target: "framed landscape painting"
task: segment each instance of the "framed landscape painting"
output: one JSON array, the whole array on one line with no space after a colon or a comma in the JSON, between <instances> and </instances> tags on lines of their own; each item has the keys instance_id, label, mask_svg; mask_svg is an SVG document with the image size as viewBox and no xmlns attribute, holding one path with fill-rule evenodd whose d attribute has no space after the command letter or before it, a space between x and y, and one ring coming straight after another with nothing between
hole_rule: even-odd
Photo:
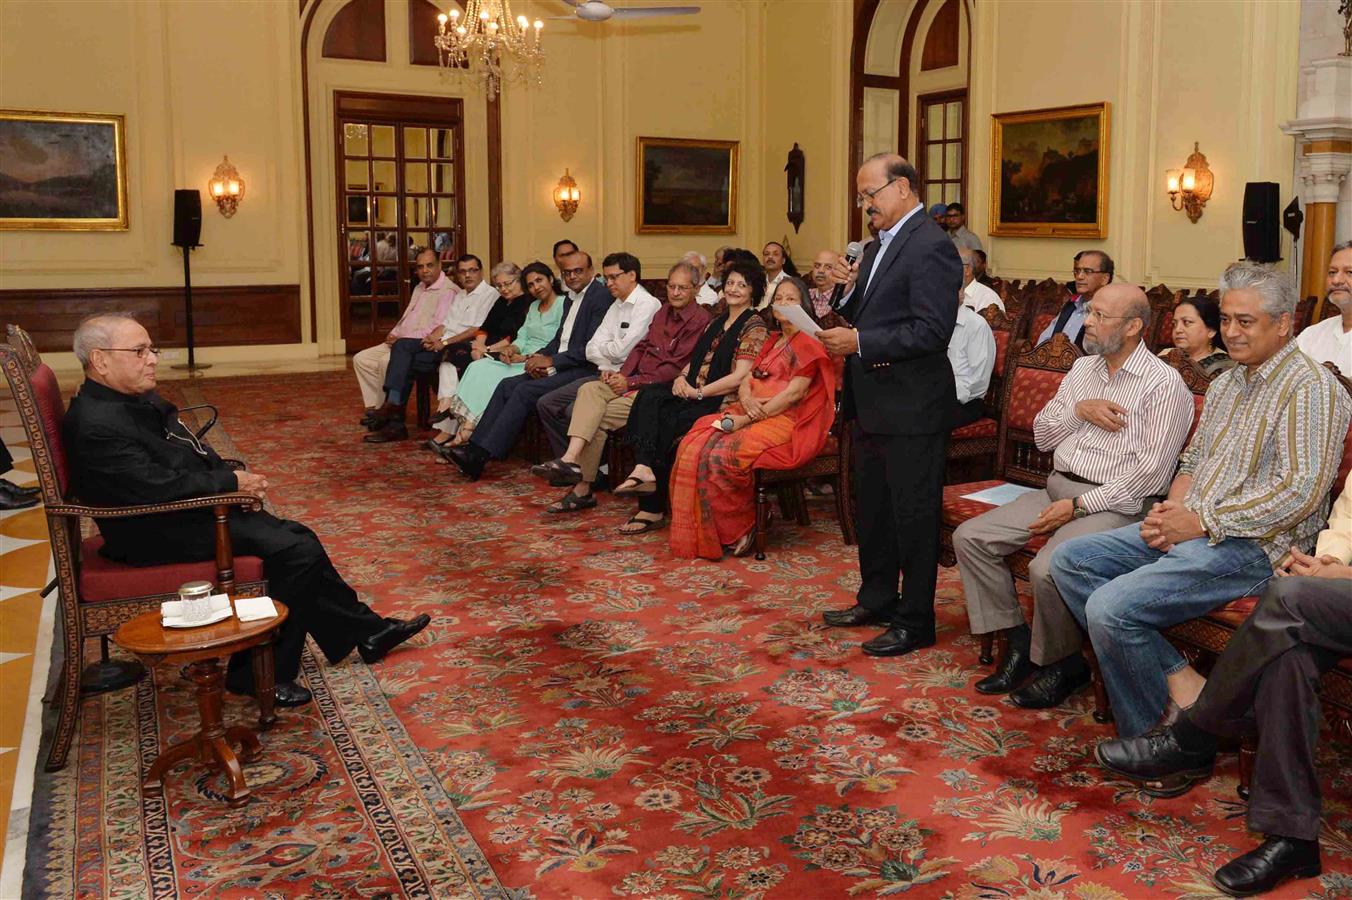
<instances>
[{"instance_id":1,"label":"framed landscape painting","mask_svg":"<svg viewBox=\"0 0 1352 900\"><path fill-rule=\"evenodd\" d=\"M128 229L124 116L45 112L0 109L0 230L124 230Z\"/></svg>"},{"instance_id":2,"label":"framed landscape painting","mask_svg":"<svg viewBox=\"0 0 1352 900\"><path fill-rule=\"evenodd\" d=\"M738 191L739 142L639 137L637 147L636 233L730 234L735 232Z\"/></svg>"},{"instance_id":3,"label":"framed landscape painting","mask_svg":"<svg viewBox=\"0 0 1352 900\"><path fill-rule=\"evenodd\" d=\"M993 115L990 234L1000 236L1099 238L1107 237L1109 103L1101 103Z\"/></svg>"}]
</instances>

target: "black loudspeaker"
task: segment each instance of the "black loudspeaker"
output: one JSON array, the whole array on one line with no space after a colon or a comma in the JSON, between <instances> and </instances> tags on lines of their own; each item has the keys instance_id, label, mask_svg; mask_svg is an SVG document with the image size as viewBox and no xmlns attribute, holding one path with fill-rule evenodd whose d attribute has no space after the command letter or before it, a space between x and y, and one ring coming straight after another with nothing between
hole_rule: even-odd
<instances>
[{"instance_id":1,"label":"black loudspeaker","mask_svg":"<svg viewBox=\"0 0 1352 900\"><path fill-rule=\"evenodd\" d=\"M173 245L181 247L195 247L199 245L201 233L202 211L200 191L193 189L180 189L175 191L174 206Z\"/></svg>"},{"instance_id":2,"label":"black loudspeaker","mask_svg":"<svg viewBox=\"0 0 1352 900\"><path fill-rule=\"evenodd\" d=\"M1279 184L1271 182L1249 182L1245 187L1242 216L1244 251L1246 258L1259 262L1274 262L1280 259L1280 238L1281 212L1279 202Z\"/></svg>"}]
</instances>

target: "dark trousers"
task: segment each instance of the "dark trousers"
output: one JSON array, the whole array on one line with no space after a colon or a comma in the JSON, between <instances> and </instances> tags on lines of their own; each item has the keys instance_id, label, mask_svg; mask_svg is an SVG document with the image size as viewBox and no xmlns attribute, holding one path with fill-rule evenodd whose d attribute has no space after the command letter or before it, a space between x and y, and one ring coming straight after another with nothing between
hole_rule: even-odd
<instances>
[{"instance_id":1,"label":"dark trousers","mask_svg":"<svg viewBox=\"0 0 1352 900\"><path fill-rule=\"evenodd\" d=\"M1320 676L1352 651L1352 580L1303 577L1273 578L1256 609L1237 632L1213 668L1202 694L1187 714L1194 725L1217 736L1240 736L1257 732L1258 742L1248 812L1250 830L1310 841L1318 835L1321 803L1314 762L1321 712L1318 696Z\"/></svg>"},{"instance_id":2,"label":"dark trousers","mask_svg":"<svg viewBox=\"0 0 1352 900\"><path fill-rule=\"evenodd\" d=\"M593 374L557 388L544 395L537 401L536 408L540 421L546 434L555 458L562 457L566 451L570 440L567 432L572 418L573 406L578 390L588 382L598 380L598 376Z\"/></svg>"},{"instance_id":3,"label":"dark trousers","mask_svg":"<svg viewBox=\"0 0 1352 900\"><path fill-rule=\"evenodd\" d=\"M864 433L856 421L854 427L856 511L856 527L859 540L859 560L862 583L857 596L857 604L886 616L893 624L915 631L920 636L933 636L935 629L934 601L940 545L939 540L947 434L887 435Z\"/></svg>"},{"instance_id":4,"label":"dark trousers","mask_svg":"<svg viewBox=\"0 0 1352 900\"><path fill-rule=\"evenodd\" d=\"M306 634L312 634L331 664L340 661L352 651L357 641L385 627L385 620L360 600L335 569L318 537L308 527L295 521L281 520L267 512L231 513L230 531L234 555L262 557L270 596L287 604L290 613L275 643L275 677L279 683L296 679ZM155 540L136 540L126 547L110 548L109 557L135 565L151 565L215 559L215 529L208 516L186 515L174 518L174 525L155 535ZM231 659L231 670L247 669L248 652Z\"/></svg>"},{"instance_id":5,"label":"dark trousers","mask_svg":"<svg viewBox=\"0 0 1352 900\"><path fill-rule=\"evenodd\" d=\"M531 411L535 409L539 400L553 390L595 375L594 367L586 366L569 369L539 379L524 375L505 379L498 384L471 438L471 442L494 458L501 459L506 457L518 438Z\"/></svg>"},{"instance_id":6,"label":"dark trousers","mask_svg":"<svg viewBox=\"0 0 1352 900\"><path fill-rule=\"evenodd\" d=\"M388 402L397 405L406 402L410 392L415 372L433 372L441 362L441 351L429 351L424 349L420 340L409 338L399 338L392 345L383 386L386 392Z\"/></svg>"},{"instance_id":7,"label":"dark trousers","mask_svg":"<svg viewBox=\"0 0 1352 900\"><path fill-rule=\"evenodd\" d=\"M971 424L984 416L985 412L983 398L975 398L964 404L955 404L950 410L945 430L950 431Z\"/></svg>"},{"instance_id":8,"label":"dark trousers","mask_svg":"<svg viewBox=\"0 0 1352 900\"><path fill-rule=\"evenodd\" d=\"M656 480L656 491L639 496L639 508L645 512L659 514L667 512L669 504L669 481L677 445L697 420L720 409L723 397L688 400L674 396L671 383L647 385L636 395L625 430L626 440L634 446L636 464L648 466L654 473Z\"/></svg>"},{"instance_id":9,"label":"dark trousers","mask_svg":"<svg viewBox=\"0 0 1352 900\"><path fill-rule=\"evenodd\" d=\"M2 439L0 441L0 474L8 473L13 467L13 459L12 455L5 445Z\"/></svg>"}]
</instances>

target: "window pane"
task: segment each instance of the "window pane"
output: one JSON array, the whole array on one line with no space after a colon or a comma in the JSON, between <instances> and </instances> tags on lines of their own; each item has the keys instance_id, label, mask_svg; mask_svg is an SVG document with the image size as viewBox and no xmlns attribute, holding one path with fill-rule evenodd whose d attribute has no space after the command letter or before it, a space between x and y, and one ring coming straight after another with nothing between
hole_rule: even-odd
<instances>
[{"instance_id":1,"label":"window pane","mask_svg":"<svg viewBox=\"0 0 1352 900\"><path fill-rule=\"evenodd\" d=\"M363 157L369 155L368 136L368 130L366 125L351 123L344 123L344 153L348 156L359 156Z\"/></svg>"},{"instance_id":2,"label":"window pane","mask_svg":"<svg viewBox=\"0 0 1352 900\"><path fill-rule=\"evenodd\" d=\"M349 317L353 323L368 323L373 311L373 304L369 301L361 301L349 303Z\"/></svg>"},{"instance_id":3,"label":"window pane","mask_svg":"<svg viewBox=\"0 0 1352 900\"><path fill-rule=\"evenodd\" d=\"M438 231L433 234L433 248L438 254L444 258L454 247L454 229L447 231Z\"/></svg>"},{"instance_id":4,"label":"window pane","mask_svg":"<svg viewBox=\"0 0 1352 900\"><path fill-rule=\"evenodd\" d=\"M937 103L926 106L926 139L932 141L941 139L943 135L943 103Z\"/></svg>"},{"instance_id":5,"label":"window pane","mask_svg":"<svg viewBox=\"0 0 1352 900\"><path fill-rule=\"evenodd\" d=\"M424 159L427 155L427 129L419 128L405 127L404 132L405 143L404 152L406 158Z\"/></svg>"},{"instance_id":6,"label":"window pane","mask_svg":"<svg viewBox=\"0 0 1352 900\"><path fill-rule=\"evenodd\" d=\"M373 156L391 157L395 156L395 130L393 126L376 125L371 127L371 143Z\"/></svg>"},{"instance_id":7,"label":"window pane","mask_svg":"<svg viewBox=\"0 0 1352 900\"><path fill-rule=\"evenodd\" d=\"M425 248L429 246L429 235L425 232L409 232L406 245L407 251L407 259L412 262L416 255L415 251L419 248Z\"/></svg>"},{"instance_id":8,"label":"window pane","mask_svg":"<svg viewBox=\"0 0 1352 900\"><path fill-rule=\"evenodd\" d=\"M954 101L945 104L945 136L950 139L961 138L963 101Z\"/></svg>"},{"instance_id":9,"label":"window pane","mask_svg":"<svg viewBox=\"0 0 1352 900\"><path fill-rule=\"evenodd\" d=\"M430 133L431 143L431 157L439 159L454 159L454 132L449 129L432 129Z\"/></svg>"},{"instance_id":10,"label":"window pane","mask_svg":"<svg viewBox=\"0 0 1352 900\"><path fill-rule=\"evenodd\" d=\"M372 288L371 269L368 265L363 267L353 267L349 269L349 296L370 296Z\"/></svg>"},{"instance_id":11,"label":"window pane","mask_svg":"<svg viewBox=\"0 0 1352 900\"><path fill-rule=\"evenodd\" d=\"M398 241L397 234L393 232L383 232L377 234L377 239L375 247L375 261L380 262L392 262L398 260Z\"/></svg>"},{"instance_id":12,"label":"window pane","mask_svg":"<svg viewBox=\"0 0 1352 900\"><path fill-rule=\"evenodd\" d=\"M431 203L433 212L432 217L432 224L438 228L447 228L455 226L455 205L453 199L433 199Z\"/></svg>"},{"instance_id":13,"label":"window pane","mask_svg":"<svg viewBox=\"0 0 1352 900\"><path fill-rule=\"evenodd\" d=\"M430 201L424 197L406 197L405 202L405 228L426 228L429 224L428 220Z\"/></svg>"},{"instance_id":14,"label":"window pane","mask_svg":"<svg viewBox=\"0 0 1352 900\"><path fill-rule=\"evenodd\" d=\"M431 188L433 192L442 193L452 193L456 192L455 175L455 168L453 164L433 164L432 169L432 183Z\"/></svg>"},{"instance_id":15,"label":"window pane","mask_svg":"<svg viewBox=\"0 0 1352 900\"><path fill-rule=\"evenodd\" d=\"M397 226L397 207L395 198L386 198L376 197L371 200L374 223L377 227L388 228L393 228Z\"/></svg>"},{"instance_id":16,"label":"window pane","mask_svg":"<svg viewBox=\"0 0 1352 900\"><path fill-rule=\"evenodd\" d=\"M374 162L373 167L373 190L379 192L394 192L396 188L396 164L392 162Z\"/></svg>"},{"instance_id":17,"label":"window pane","mask_svg":"<svg viewBox=\"0 0 1352 900\"><path fill-rule=\"evenodd\" d=\"M396 321L400 316L400 303L397 299L393 301L380 301L376 304L377 310L377 319L384 320L390 322Z\"/></svg>"},{"instance_id":18,"label":"window pane","mask_svg":"<svg viewBox=\"0 0 1352 900\"><path fill-rule=\"evenodd\" d=\"M961 202L961 184L958 182L946 182L945 187L944 198L946 203Z\"/></svg>"},{"instance_id":19,"label":"window pane","mask_svg":"<svg viewBox=\"0 0 1352 900\"><path fill-rule=\"evenodd\" d=\"M926 165L923 175L926 180L935 181L940 180L944 177L942 169L942 158L943 144L926 144Z\"/></svg>"},{"instance_id":20,"label":"window pane","mask_svg":"<svg viewBox=\"0 0 1352 900\"><path fill-rule=\"evenodd\" d=\"M397 268L393 266L379 268L377 273L375 291L376 295L399 295L401 286Z\"/></svg>"},{"instance_id":21,"label":"window pane","mask_svg":"<svg viewBox=\"0 0 1352 900\"><path fill-rule=\"evenodd\" d=\"M351 232L347 235L348 251L348 261L359 261L369 259L369 233L363 231Z\"/></svg>"},{"instance_id":22,"label":"window pane","mask_svg":"<svg viewBox=\"0 0 1352 900\"><path fill-rule=\"evenodd\" d=\"M932 182L926 185L926 207L941 202L943 197L942 188L942 184Z\"/></svg>"},{"instance_id":23,"label":"window pane","mask_svg":"<svg viewBox=\"0 0 1352 900\"><path fill-rule=\"evenodd\" d=\"M346 201L347 225L369 225L368 197L360 195L358 196L348 196Z\"/></svg>"},{"instance_id":24,"label":"window pane","mask_svg":"<svg viewBox=\"0 0 1352 900\"><path fill-rule=\"evenodd\" d=\"M405 181L403 189L405 193L426 193L429 187L428 178L428 168L426 163L405 163Z\"/></svg>"},{"instance_id":25,"label":"window pane","mask_svg":"<svg viewBox=\"0 0 1352 900\"><path fill-rule=\"evenodd\" d=\"M351 161L345 161L345 172L346 188L350 190L366 190L368 186L368 163L364 160Z\"/></svg>"},{"instance_id":26,"label":"window pane","mask_svg":"<svg viewBox=\"0 0 1352 900\"><path fill-rule=\"evenodd\" d=\"M951 142L944 145L945 166L946 178L960 179L962 171L961 155L962 147L960 143Z\"/></svg>"}]
</instances>

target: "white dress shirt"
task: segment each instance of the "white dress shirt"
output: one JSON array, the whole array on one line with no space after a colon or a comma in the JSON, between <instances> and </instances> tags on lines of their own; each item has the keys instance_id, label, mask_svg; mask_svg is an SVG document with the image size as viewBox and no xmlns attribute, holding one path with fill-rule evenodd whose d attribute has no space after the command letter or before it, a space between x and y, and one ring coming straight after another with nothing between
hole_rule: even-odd
<instances>
[{"instance_id":1,"label":"white dress shirt","mask_svg":"<svg viewBox=\"0 0 1352 900\"><path fill-rule=\"evenodd\" d=\"M1003 302L995 291L974 279L963 291L963 305L970 307L974 311L979 312L987 306L994 305L1004 314L1005 310Z\"/></svg>"},{"instance_id":2,"label":"white dress shirt","mask_svg":"<svg viewBox=\"0 0 1352 900\"><path fill-rule=\"evenodd\" d=\"M1315 324L1309 325L1298 334L1296 339L1298 348L1304 353L1319 363L1332 362L1345 375L1352 375L1352 332L1344 331L1341 316L1333 316Z\"/></svg>"},{"instance_id":3,"label":"white dress shirt","mask_svg":"<svg viewBox=\"0 0 1352 900\"><path fill-rule=\"evenodd\" d=\"M918 212L924 212L923 204L917 204L891 227L879 232L878 239L880 243L879 249L873 260L872 265L867 275L864 279L861 297L865 295L869 284L880 263L888 251L890 244L905 223ZM858 346L857 353L861 360L865 358L862 335L857 328L855 329ZM853 290L843 299L842 304L848 302L853 295ZM858 278L856 278L855 289L860 289Z\"/></svg>"},{"instance_id":4,"label":"white dress shirt","mask_svg":"<svg viewBox=\"0 0 1352 900\"><path fill-rule=\"evenodd\" d=\"M647 333L651 321L661 306L660 302L640 284L636 284L627 298L613 302L586 347L586 357L602 371L619 371L633 348L640 342Z\"/></svg>"},{"instance_id":5,"label":"white dress shirt","mask_svg":"<svg viewBox=\"0 0 1352 900\"><path fill-rule=\"evenodd\" d=\"M696 302L701 305L706 306L716 306L719 300L719 295L717 290L710 286L710 282L706 281L700 287L696 297Z\"/></svg>"},{"instance_id":6,"label":"white dress shirt","mask_svg":"<svg viewBox=\"0 0 1352 900\"><path fill-rule=\"evenodd\" d=\"M472 292L459 291L454 299L443 323L443 341L472 328L478 328L484 321L499 296L499 292L486 281L482 281Z\"/></svg>"},{"instance_id":7,"label":"white dress shirt","mask_svg":"<svg viewBox=\"0 0 1352 900\"><path fill-rule=\"evenodd\" d=\"M779 273L772 278L767 279L766 290L761 302L757 307L758 309L763 308L770 304L772 299L775 287L787 277L786 271L781 269Z\"/></svg>"},{"instance_id":8,"label":"white dress shirt","mask_svg":"<svg viewBox=\"0 0 1352 900\"><path fill-rule=\"evenodd\" d=\"M988 390L995 360L996 346L992 330L984 318L965 305L959 305L956 325L947 352L954 374L958 404L965 404L974 399L984 397Z\"/></svg>"},{"instance_id":9,"label":"white dress shirt","mask_svg":"<svg viewBox=\"0 0 1352 900\"><path fill-rule=\"evenodd\" d=\"M580 291L576 292L571 289L566 289L566 295L570 302L568 310L561 327L559 353L567 352L574 324L577 317L587 290L590 286L590 282Z\"/></svg>"}]
</instances>

